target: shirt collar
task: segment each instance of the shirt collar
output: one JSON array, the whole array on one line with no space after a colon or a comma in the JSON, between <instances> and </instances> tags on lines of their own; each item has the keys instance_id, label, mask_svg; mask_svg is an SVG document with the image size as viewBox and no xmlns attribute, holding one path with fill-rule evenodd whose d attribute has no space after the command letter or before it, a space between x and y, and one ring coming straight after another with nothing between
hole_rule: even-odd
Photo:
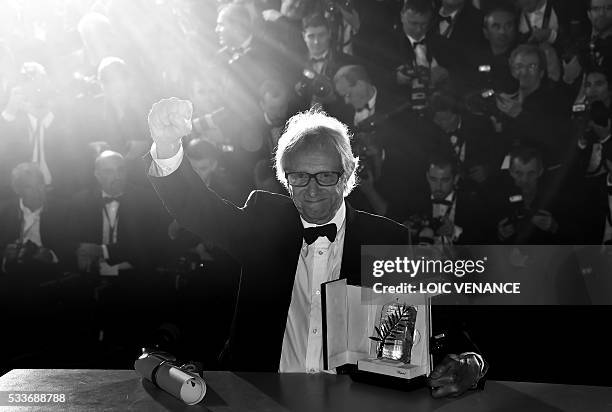
<instances>
[{"instance_id":1,"label":"shirt collar","mask_svg":"<svg viewBox=\"0 0 612 412\"><path fill-rule=\"evenodd\" d=\"M325 59L328 57L329 53L329 49L327 49L323 54L319 56L315 56L309 55L309 59L314 59L318 60Z\"/></svg>"},{"instance_id":2,"label":"shirt collar","mask_svg":"<svg viewBox=\"0 0 612 412\"><path fill-rule=\"evenodd\" d=\"M42 120L42 125L46 128L48 128L53 121L54 119L54 115L52 112L48 112ZM31 114L28 113L28 117L30 122L34 129L35 129L38 123L39 119Z\"/></svg>"},{"instance_id":3,"label":"shirt collar","mask_svg":"<svg viewBox=\"0 0 612 412\"><path fill-rule=\"evenodd\" d=\"M331 223L336 225L337 230L339 231L343 224L345 220L346 216L346 205L344 199L341 205L331 221L323 224L313 224L306 221L300 216L302 223L304 228L320 226Z\"/></svg>"},{"instance_id":4,"label":"shirt collar","mask_svg":"<svg viewBox=\"0 0 612 412\"><path fill-rule=\"evenodd\" d=\"M452 203L454 200L454 196L455 192L454 190L446 196L444 200ZM432 200L434 200L433 195L431 195L430 198Z\"/></svg>"},{"instance_id":5,"label":"shirt collar","mask_svg":"<svg viewBox=\"0 0 612 412\"><path fill-rule=\"evenodd\" d=\"M368 109L371 110L375 107L377 95L377 90L374 86L374 92L373 96L369 99L368 104Z\"/></svg>"},{"instance_id":6,"label":"shirt collar","mask_svg":"<svg viewBox=\"0 0 612 412\"><path fill-rule=\"evenodd\" d=\"M254 35L251 35L241 44L240 49L245 50L247 50L250 46L252 42L253 36Z\"/></svg>"},{"instance_id":7,"label":"shirt collar","mask_svg":"<svg viewBox=\"0 0 612 412\"><path fill-rule=\"evenodd\" d=\"M23 200L21 197L19 200L19 206L21 210L24 215L40 215L41 211L42 211L43 207L41 207L36 210L32 211L27 207L24 205Z\"/></svg>"},{"instance_id":8,"label":"shirt collar","mask_svg":"<svg viewBox=\"0 0 612 412\"><path fill-rule=\"evenodd\" d=\"M443 15L442 12L442 8L440 8L439 13L440 16L443 17L449 17L454 20L457 13L462 9L460 8L459 8L451 13L452 14L447 15Z\"/></svg>"},{"instance_id":9,"label":"shirt collar","mask_svg":"<svg viewBox=\"0 0 612 412\"><path fill-rule=\"evenodd\" d=\"M419 40L416 39L408 35L405 36L409 39L411 46L415 47L414 46L414 44L417 42L423 42L425 40L426 36L423 37Z\"/></svg>"}]
</instances>

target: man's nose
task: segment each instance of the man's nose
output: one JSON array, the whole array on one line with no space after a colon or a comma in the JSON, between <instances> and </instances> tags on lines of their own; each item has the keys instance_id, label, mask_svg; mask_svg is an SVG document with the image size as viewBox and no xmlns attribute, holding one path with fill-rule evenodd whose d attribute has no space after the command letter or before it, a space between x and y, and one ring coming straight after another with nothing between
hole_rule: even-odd
<instances>
[{"instance_id":1,"label":"man's nose","mask_svg":"<svg viewBox=\"0 0 612 412\"><path fill-rule=\"evenodd\" d=\"M308 195L313 197L317 195L320 189L319 185L314 177L313 176L307 186L307 191Z\"/></svg>"}]
</instances>

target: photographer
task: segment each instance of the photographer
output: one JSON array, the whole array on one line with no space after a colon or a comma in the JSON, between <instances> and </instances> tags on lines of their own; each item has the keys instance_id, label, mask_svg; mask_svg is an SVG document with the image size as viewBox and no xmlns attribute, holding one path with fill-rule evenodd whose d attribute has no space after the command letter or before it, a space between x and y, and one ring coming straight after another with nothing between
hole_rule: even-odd
<instances>
[{"instance_id":1,"label":"photographer","mask_svg":"<svg viewBox=\"0 0 612 412\"><path fill-rule=\"evenodd\" d=\"M509 61L512 75L518 82L518 89L516 93L500 93L495 96L497 109L501 112L501 116L496 116L508 138L519 144L537 147L544 157L544 164L546 168L555 167L568 164L572 154L570 150L569 122L570 102L555 84L548 79L546 74L547 60L545 54L538 46L528 45L521 45L512 51Z\"/></svg>"},{"instance_id":2,"label":"photographer","mask_svg":"<svg viewBox=\"0 0 612 412\"><path fill-rule=\"evenodd\" d=\"M38 165L31 163L22 163L15 167L11 174L11 184L17 198L0 203L0 249L2 256L0 273L5 272L9 274L22 273L29 276L41 275L45 276L59 271L60 264L63 268L69 265L69 248L63 235L68 228L66 205L60 200L47 194L43 175Z\"/></svg>"},{"instance_id":3,"label":"photographer","mask_svg":"<svg viewBox=\"0 0 612 412\"><path fill-rule=\"evenodd\" d=\"M301 106L308 108L316 104L322 104L327 111L335 115L342 105L335 92L332 79L340 67L356 62L353 57L334 51L331 44L331 31L330 22L322 15L316 14L303 19L303 37L308 50L301 73L297 74L299 78L295 84L295 91L301 99Z\"/></svg>"},{"instance_id":4,"label":"photographer","mask_svg":"<svg viewBox=\"0 0 612 412\"><path fill-rule=\"evenodd\" d=\"M573 203L575 196L573 189L570 185L564 184L561 191L545 172L541 154L535 149L523 146L513 150L510 155L510 165L509 174L496 193L497 231L497 239L503 244L562 244L575 241L578 231L573 214L576 210Z\"/></svg>"},{"instance_id":5,"label":"photographer","mask_svg":"<svg viewBox=\"0 0 612 412\"><path fill-rule=\"evenodd\" d=\"M598 244L612 241L612 230L609 221L610 211L609 188L612 184L609 173L612 169L612 143L610 126L612 117L611 86L608 78L602 68L592 68L585 74L584 91L585 103L574 107L579 107L582 111L574 113L573 119L575 131L578 135L577 143L578 157L576 174L584 191L582 196L583 206L583 236L586 244Z\"/></svg>"},{"instance_id":6,"label":"photographer","mask_svg":"<svg viewBox=\"0 0 612 412\"><path fill-rule=\"evenodd\" d=\"M411 230L420 242L439 244L484 244L487 240L485 229L489 219L483 203L477 194L460 185L460 178L456 160L452 152L440 151L433 154L429 160L425 176L428 189L416 193L411 199L409 218L405 223Z\"/></svg>"}]
</instances>

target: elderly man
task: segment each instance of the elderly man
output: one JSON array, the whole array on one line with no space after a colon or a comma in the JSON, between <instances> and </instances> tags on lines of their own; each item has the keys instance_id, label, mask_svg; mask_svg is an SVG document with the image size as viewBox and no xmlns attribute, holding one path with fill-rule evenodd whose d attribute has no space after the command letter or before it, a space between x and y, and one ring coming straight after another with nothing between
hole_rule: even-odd
<instances>
[{"instance_id":1,"label":"elderly man","mask_svg":"<svg viewBox=\"0 0 612 412\"><path fill-rule=\"evenodd\" d=\"M360 246L366 244L405 244L408 234L404 227L390 220L355 210L343 200L355 186L358 159L353 156L346 126L322 113L310 112L299 114L290 119L278 145L276 156L277 177L289 191L290 197L259 191L252 192L244 207L238 208L225 201L206 188L183 157L181 137L190 132L191 103L173 98L156 103L148 116L154 144L151 150L152 161L149 171L153 185L169 210L181 224L194 233L212 240L242 263L242 278L229 350L232 369L289 372L318 372L323 370L321 292L320 283L346 277L349 283L359 284ZM483 374L479 356L471 353L447 358L433 373L431 384L436 396L461 393L474 385Z\"/></svg>"}]
</instances>

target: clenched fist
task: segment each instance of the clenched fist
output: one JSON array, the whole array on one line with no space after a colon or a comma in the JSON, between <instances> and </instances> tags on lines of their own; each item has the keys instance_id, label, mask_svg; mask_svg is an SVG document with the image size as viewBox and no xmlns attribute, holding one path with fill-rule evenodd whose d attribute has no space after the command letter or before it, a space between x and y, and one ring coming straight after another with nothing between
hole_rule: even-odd
<instances>
[{"instance_id":1,"label":"clenched fist","mask_svg":"<svg viewBox=\"0 0 612 412\"><path fill-rule=\"evenodd\" d=\"M192 127L192 120L193 107L191 102L173 97L166 99L160 100L152 106L148 116L148 122L151 136L156 144L159 156L164 157L173 155L178 149L182 137L191 133Z\"/></svg>"}]
</instances>

